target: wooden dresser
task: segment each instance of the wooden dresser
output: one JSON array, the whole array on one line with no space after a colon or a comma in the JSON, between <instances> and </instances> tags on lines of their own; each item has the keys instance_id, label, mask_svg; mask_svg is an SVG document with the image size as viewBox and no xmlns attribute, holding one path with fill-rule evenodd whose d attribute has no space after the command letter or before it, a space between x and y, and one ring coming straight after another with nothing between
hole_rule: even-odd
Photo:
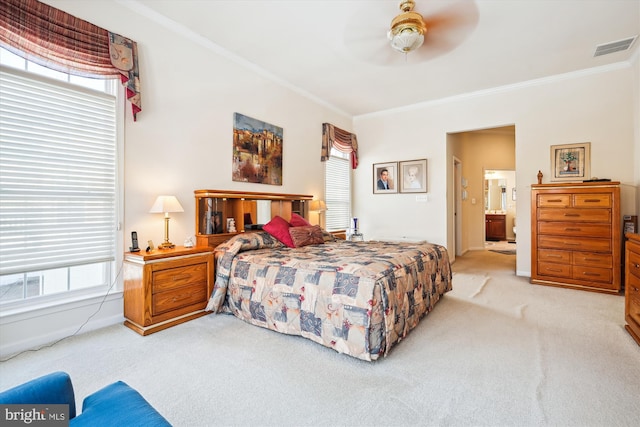
<instances>
[{"instance_id":1,"label":"wooden dresser","mask_svg":"<svg viewBox=\"0 0 640 427\"><path fill-rule=\"evenodd\" d=\"M178 246L172 249L158 250L147 252L126 253L124 263L124 325L144 336L209 313L204 311L213 289L214 275L213 248L207 247L186 248Z\"/></svg>"},{"instance_id":2,"label":"wooden dresser","mask_svg":"<svg viewBox=\"0 0 640 427\"><path fill-rule=\"evenodd\" d=\"M627 324L625 328L640 346L640 234L626 233L625 268L625 319Z\"/></svg>"},{"instance_id":3,"label":"wooden dresser","mask_svg":"<svg viewBox=\"0 0 640 427\"><path fill-rule=\"evenodd\" d=\"M539 184L532 185L531 198L532 213L531 218L532 237L531 283L572 288L610 293L619 293L621 288L621 254L622 248L621 235L620 194L619 182L593 182L588 183Z\"/></svg>"}]
</instances>

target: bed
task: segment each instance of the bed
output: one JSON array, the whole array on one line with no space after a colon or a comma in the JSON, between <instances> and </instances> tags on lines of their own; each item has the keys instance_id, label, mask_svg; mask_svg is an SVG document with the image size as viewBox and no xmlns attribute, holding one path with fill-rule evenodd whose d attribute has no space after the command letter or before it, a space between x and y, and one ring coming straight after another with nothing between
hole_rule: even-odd
<instances>
[{"instance_id":1,"label":"bed","mask_svg":"<svg viewBox=\"0 0 640 427\"><path fill-rule=\"evenodd\" d=\"M383 242L379 241L355 242L333 239L324 232L322 241L291 248L265 231L238 234L216 248L217 267L215 285L206 310L218 313L230 313L251 324L287 334L302 336L337 351L363 360L372 361L386 355L429 313L444 294L452 289L452 276L448 254L444 246L428 243Z\"/></svg>"}]
</instances>

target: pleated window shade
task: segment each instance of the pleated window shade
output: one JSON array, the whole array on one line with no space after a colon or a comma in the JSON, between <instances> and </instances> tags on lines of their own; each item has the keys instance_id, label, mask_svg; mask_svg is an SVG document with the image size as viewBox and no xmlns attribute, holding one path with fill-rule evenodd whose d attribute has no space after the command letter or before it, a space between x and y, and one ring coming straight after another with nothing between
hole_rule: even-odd
<instances>
[{"instance_id":1,"label":"pleated window shade","mask_svg":"<svg viewBox=\"0 0 640 427\"><path fill-rule=\"evenodd\" d=\"M111 261L115 259L116 210L116 97L69 84L42 78L16 70L0 68L0 169L0 275Z\"/></svg>"}]
</instances>

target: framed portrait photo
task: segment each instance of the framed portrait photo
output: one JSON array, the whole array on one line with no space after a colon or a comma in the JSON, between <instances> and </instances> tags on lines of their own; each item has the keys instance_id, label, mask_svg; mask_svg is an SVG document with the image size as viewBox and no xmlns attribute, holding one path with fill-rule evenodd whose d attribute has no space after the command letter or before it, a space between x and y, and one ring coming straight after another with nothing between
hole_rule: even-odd
<instances>
[{"instance_id":1,"label":"framed portrait photo","mask_svg":"<svg viewBox=\"0 0 640 427\"><path fill-rule=\"evenodd\" d=\"M556 145L551 145L551 164L552 172L551 181L582 181L590 179L590 142L585 143Z\"/></svg>"},{"instance_id":2,"label":"framed portrait photo","mask_svg":"<svg viewBox=\"0 0 640 427\"><path fill-rule=\"evenodd\" d=\"M373 194L380 194L397 193L398 191L397 187L398 183L398 162L391 162L387 163L381 163L373 164Z\"/></svg>"},{"instance_id":3,"label":"framed portrait photo","mask_svg":"<svg viewBox=\"0 0 640 427\"><path fill-rule=\"evenodd\" d=\"M427 159L419 159L421 160L403 161L399 162L400 180L400 192L405 193L427 193Z\"/></svg>"}]
</instances>

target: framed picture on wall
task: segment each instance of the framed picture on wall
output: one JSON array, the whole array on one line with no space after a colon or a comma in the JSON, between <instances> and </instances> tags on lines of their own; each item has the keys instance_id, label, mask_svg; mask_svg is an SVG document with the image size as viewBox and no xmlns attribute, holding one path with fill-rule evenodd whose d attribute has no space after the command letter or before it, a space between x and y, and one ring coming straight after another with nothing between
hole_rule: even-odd
<instances>
[{"instance_id":1,"label":"framed picture on wall","mask_svg":"<svg viewBox=\"0 0 640 427\"><path fill-rule=\"evenodd\" d=\"M427 159L419 159L421 160L403 161L399 162L400 180L400 193L420 193L427 192Z\"/></svg>"},{"instance_id":2,"label":"framed picture on wall","mask_svg":"<svg viewBox=\"0 0 640 427\"><path fill-rule=\"evenodd\" d=\"M381 163L373 164L373 193L378 194L397 193L398 177L398 162L390 162L388 163Z\"/></svg>"},{"instance_id":3,"label":"framed picture on wall","mask_svg":"<svg viewBox=\"0 0 640 427\"><path fill-rule=\"evenodd\" d=\"M585 143L557 145L551 145L551 164L552 172L551 181L582 181L590 179L590 142Z\"/></svg>"},{"instance_id":4,"label":"framed picture on wall","mask_svg":"<svg viewBox=\"0 0 640 427\"><path fill-rule=\"evenodd\" d=\"M282 163L283 155L283 128L234 112L232 179L234 181L278 185L282 185L283 167Z\"/></svg>"}]
</instances>

